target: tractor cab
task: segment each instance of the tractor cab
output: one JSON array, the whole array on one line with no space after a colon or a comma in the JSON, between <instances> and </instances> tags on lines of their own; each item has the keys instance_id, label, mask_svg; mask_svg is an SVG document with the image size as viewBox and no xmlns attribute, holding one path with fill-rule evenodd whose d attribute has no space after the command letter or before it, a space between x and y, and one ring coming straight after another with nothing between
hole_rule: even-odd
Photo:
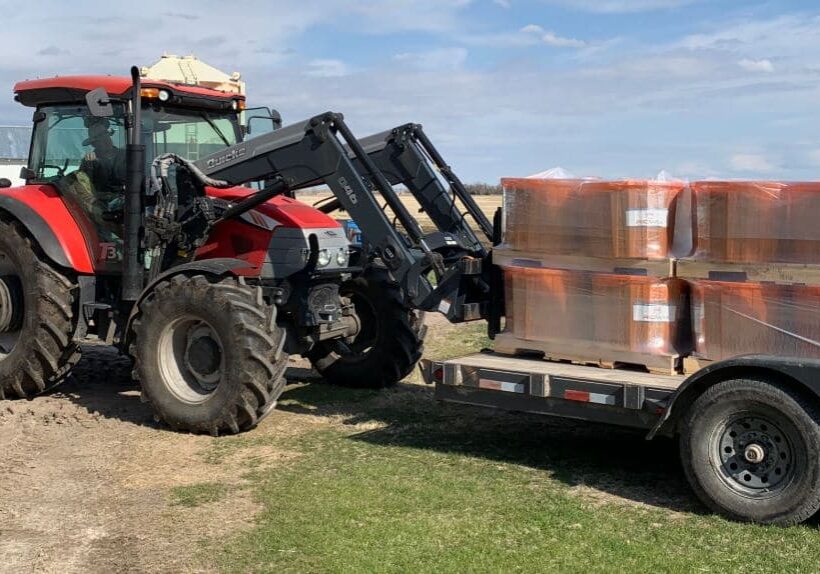
<instances>
[{"instance_id":1,"label":"tractor cab","mask_svg":"<svg viewBox=\"0 0 820 574\"><path fill-rule=\"evenodd\" d=\"M123 203L126 174L127 113L133 84L131 78L106 76L67 76L20 82L14 88L16 101L35 108L33 116L34 126L28 164L22 170L21 177L29 185L51 184L59 190L75 220L82 225L90 253L97 255L94 266L97 271L114 272L119 270L121 260ZM265 108L246 109L244 95L204 87L149 80L140 87L142 104L140 125L141 143L145 146L146 174L153 158L163 154L172 153L194 161L236 144L245 138L274 130L278 127L278 115ZM103 88L109 99L109 113L103 117L94 114L87 104L86 97L89 91Z\"/></svg>"}]
</instances>

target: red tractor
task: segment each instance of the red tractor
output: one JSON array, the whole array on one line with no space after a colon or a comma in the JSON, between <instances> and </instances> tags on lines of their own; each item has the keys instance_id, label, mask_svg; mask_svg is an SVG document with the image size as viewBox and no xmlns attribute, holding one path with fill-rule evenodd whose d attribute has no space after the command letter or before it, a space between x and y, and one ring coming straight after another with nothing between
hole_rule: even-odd
<instances>
[{"instance_id":1,"label":"red tractor","mask_svg":"<svg viewBox=\"0 0 820 574\"><path fill-rule=\"evenodd\" d=\"M196 432L233 433L254 427L274 406L282 390L288 353L305 355L330 382L363 387L381 387L395 383L410 372L422 354L423 328L418 310L443 310L454 322L488 317L488 280L481 264L486 252L456 207L455 198L465 196L488 238L493 230L417 125L404 126L359 142L353 137L340 115L328 113L282 129L276 113L245 110L244 96L199 87L141 79L135 68L130 77L62 77L22 82L14 86L16 101L34 108L34 127L24 187L0 188L0 398L30 397L49 390L64 379L79 356L79 342L95 337L132 355L143 396L170 427ZM391 188L402 182L422 203L440 230L425 236ZM337 198L318 209L294 200L294 190L320 184L328 185ZM364 232L364 246L351 245L339 223L327 214L339 207L347 209ZM396 216L391 222L376 196L381 195ZM236 186L249 182L265 182L262 190Z\"/></svg>"}]
</instances>

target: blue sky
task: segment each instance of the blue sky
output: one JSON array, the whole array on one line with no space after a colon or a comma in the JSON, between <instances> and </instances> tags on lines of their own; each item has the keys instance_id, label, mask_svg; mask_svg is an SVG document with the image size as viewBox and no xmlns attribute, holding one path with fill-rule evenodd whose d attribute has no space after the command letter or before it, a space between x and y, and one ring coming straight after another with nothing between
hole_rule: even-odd
<instances>
[{"instance_id":1,"label":"blue sky","mask_svg":"<svg viewBox=\"0 0 820 574\"><path fill-rule=\"evenodd\" d=\"M574 174L607 177L650 177L662 170L690 179L710 177L820 179L820 9L815 2L691 0L297 0L247 2L141 1L138 10L101 0L21 3L0 0L4 21L4 53L0 67L0 124L26 124L31 112L12 102L12 84L19 79L74 73L126 73L131 64L150 65L162 52L192 54L227 71L239 70L247 82L250 101L278 108L288 123L330 109L343 112L356 133L362 136L409 121L421 122L463 180L492 182L503 176L526 175L560 165Z\"/></svg>"}]
</instances>

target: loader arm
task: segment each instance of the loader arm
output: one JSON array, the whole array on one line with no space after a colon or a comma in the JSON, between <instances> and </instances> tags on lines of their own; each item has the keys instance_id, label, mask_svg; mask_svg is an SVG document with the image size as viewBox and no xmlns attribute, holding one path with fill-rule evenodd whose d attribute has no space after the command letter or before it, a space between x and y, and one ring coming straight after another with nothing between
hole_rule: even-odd
<instances>
[{"instance_id":1,"label":"loader arm","mask_svg":"<svg viewBox=\"0 0 820 574\"><path fill-rule=\"evenodd\" d=\"M456 235L463 245L482 257L486 256L487 251L466 220L465 213L471 217L490 243L493 239L493 226L459 179L445 162L424 132L421 125L410 123L361 139L361 145L392 185L404 185L419 203L421 210L427 214L440 231ZM464 213L460 212L456 198L466 208ZM437 169L448 185L448 190L437 173Z\"/></svg>"},{"instance_id":2,"label":"loader arm","mask_svg":"<svg viewBox=\"0 0 820 574\"><path fill-rule=\"evenodd\" d=\"M238 144L193 163L203 175L235 185L258 180L280 180L279 191L323 183L330 188L340 206L351 214L367 237L374 257L381 259L403 291L407 303L417 309L442 311L453 322L484 318L487 309L488 290L482 278L482 254L452 237L443 240L440 233L426 236L393 189L391 183L348 128L341 114L329 112ZM401 234L388 219L379 203L376 192L387 202L407 235ZM241 203L247 205L270 196L272 191L262 191ZM426 275L432 271L436 276L435 288Z\"/></svg>"}]
</instances>

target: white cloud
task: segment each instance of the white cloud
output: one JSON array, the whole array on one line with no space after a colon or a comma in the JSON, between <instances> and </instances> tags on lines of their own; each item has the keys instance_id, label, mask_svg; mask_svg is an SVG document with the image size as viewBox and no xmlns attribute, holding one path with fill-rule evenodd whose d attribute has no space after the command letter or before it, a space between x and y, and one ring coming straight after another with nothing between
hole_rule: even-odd
<instances>
[{"instance_id":1,"label":"white cloud","mask_svg":"<svg viewBox=\"0 0 820 574\"><path fill-rule=\"evenodd\" d=\"M411 66L417 69L424 70L456 70L461 68L466 61L468 56L468 50L464 48L449 48L433 50L422 52L401 53L394 56L394 60Z\"/></svg>"},{"instance_id":2,"label":"white cloud","mask_svg":"<svg viewBox=\"0 0 820 574\"><path fill-rule=\"evenodd\" d=\"M547 3L558 5L582 11L597 13L633 13L672 9L682 7L702 0L543 0Z\"/></svg>"},{"instance_id":3,"label":"white cloud","mask_svg":"<svg viewBox=\"0 0 820 574\"><path fill-rule=\"evenodd\" d=\"M540 37L540 41L549 46L567 48L583 48L589 46L586 42L574 38L564 37L558 35L551 31L546 31L542 26L535 24L528 24L520 29L521 33L528 36L536 36Z\"/></svg>"},{"instance_id":4,"label":"white cloud","mask_svg":"<svg viewBox=\"0 0 820 574\"><path fill-rule=\"evenodd\" d=\"M587 46L587 42L573 38L563 37L559 36L552 32L547 32L542 36L542 40L545 44L556 47L573 48L583 48Z\"/></svg>"},{"instance_id":5,"label":"white cloud","mask_svg":"<svg viewBox=\"0 0 820 574\"><path fill-rule=\"evenodd\" d=\"M510 0L493 0L494 4L495 4L503 8L507 9L511 8L512 5Z\"/></svg>"},{"instance_id":6,"label":"white cloud","mask_svg":"<svg viewBox=\"0 0 820 574\"><path fill-rule=\"evenodd\" d=\"M520 32L527 34L537 34L541 35L545 33L545 31L540 25L534 24L528 24L520 29Z\"/></svg>"},{"instance_id":7,"label":"white cloud","mask_svg":"<svg viewBox=\"0 0 820 574\"><path fill-rule=\"evenodd\" d=\"M774 72L774 66L770 60L766 59L756 60L745 58L738 62L738 65L746 71L755 72L764 72L769 73Z\"/></svg>"},{"instance_id":8,"label":"white cloud","mask_svg":"<svg viewBox=\"0 0 820 574\"><path fill-rule=\"evenodd\" d=\"M770 173L776 169L776 165L764 155L756 153L736 153L730 157L730 166L733 170L741 172L760 173Z\"/></svg>"},{"instance_id":9,"label":"white cloud","mask_svg":"<svg viewBox=\"0 0 820 574\"><path fill-rule=\"evenodd\" d=\"M322 78L337 78L346 76L350 74L348 67L343 61L335 59L314 59L308 63L308 68L305 72L307 76Z\"/></svg>"}]
</instances>

